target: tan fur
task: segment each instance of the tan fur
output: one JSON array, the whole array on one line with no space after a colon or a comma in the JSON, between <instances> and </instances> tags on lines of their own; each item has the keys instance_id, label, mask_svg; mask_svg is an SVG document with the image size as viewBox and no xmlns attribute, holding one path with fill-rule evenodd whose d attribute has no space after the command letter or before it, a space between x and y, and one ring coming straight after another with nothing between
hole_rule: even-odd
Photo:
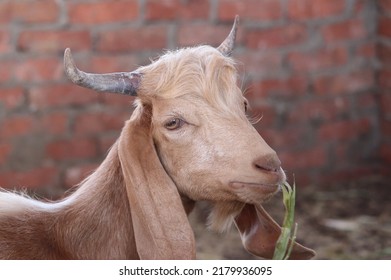
<instances>
[{"instance_id":1,"label":"tan fur","mask_svg":"<svg viewBox=\"0 0 391 280\"><path fill-rule=\"evenodd\" d=\"M127 201L118 155L117 143L115 144L102 164L81 186L78 190L64 201L48 204L34 202L35 208L28 203L23 202L16 205L23 205L17 213L11 200L0 197L0 205L4 208L13 208L12 215L0 215L0 259L123 259L127 258L134 259L139 258L134 246L134 240L129 207Z\"/></svg>"},{"instance_id":2,"label":"tan fur","mask_svg":"<svg viewBox=\"0 0 391 280\"><path fill-rule=\"evenodd\" d=\"M202 98L211 106L216 109L229 113L236 107L236 110L242 110L242 105L244 98L240 89L236 86L237 76L234 59L221 55L216 49L209 46L199 46L197 47L180 49L175 51L169 51L151 64L138 69L139 72L143 73L142 83L139 92L139 96L149 97L153 98L156 97L168 99L177 98L183 96L187 96L193 98Z\"/></svg>"}]
</instances>

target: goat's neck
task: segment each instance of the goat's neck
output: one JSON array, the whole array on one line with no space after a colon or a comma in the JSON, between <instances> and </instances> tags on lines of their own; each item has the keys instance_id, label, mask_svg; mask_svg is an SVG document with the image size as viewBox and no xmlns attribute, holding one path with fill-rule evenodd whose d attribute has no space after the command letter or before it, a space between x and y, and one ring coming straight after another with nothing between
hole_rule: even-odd
<instances>
[{"instance_id":1,"label":"goat's neck","mask_svg":"<svg viewBox=\"0 0 391 280\"><path fill-rule=\"evenodd\" d=\"M138 258L135 245L130 212L122 173L118 155L117 144L114 144L107 157L96 171L82 183L78 190L67 199L60 203L61 207L55 225L59 237L64 246L63 250L65 254L62 258L105 259L119 258L121 259Z\"/></svg>"}]
</instances>

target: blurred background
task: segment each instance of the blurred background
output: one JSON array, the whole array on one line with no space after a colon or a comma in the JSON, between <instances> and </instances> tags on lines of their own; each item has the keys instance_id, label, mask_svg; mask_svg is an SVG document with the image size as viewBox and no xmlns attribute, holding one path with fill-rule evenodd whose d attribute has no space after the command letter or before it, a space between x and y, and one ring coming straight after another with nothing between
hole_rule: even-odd
<instances>
[{"instance_id":1,"label":"blurred background","mask_svg":"<svg viewBox=\"0 0 391 280\"><path fill-rule=\"evenodd\" d=\"M299 240L318 251L318 259L391 259L391 188L388 178L391 174L391 0L116 0L0 0L0 186L4 188L23 188L50 199L58 198L97 167L119 134L124 122L131 115L133 98L116 95L99 94L71 84L64 75L62 63L64 49L70 46L79 67L85 71L101 73L117 71L131 71L155 58L165 50L201 44L219 45L229 32L235 15L240 15L240 25L234 57L238 62L241 84L251 105L251 114L263 117L255 126L262 136L277 152L292 183L294 174L298 187L297 216L299 224ZM242 249L234 230L222 237L204 229L205 206L192 215L197 238L202 239L199 245L200 258L251 258ZM277 197L265 205L277 217L281 216L281 196Z\"/></svg>"}]
</instances>

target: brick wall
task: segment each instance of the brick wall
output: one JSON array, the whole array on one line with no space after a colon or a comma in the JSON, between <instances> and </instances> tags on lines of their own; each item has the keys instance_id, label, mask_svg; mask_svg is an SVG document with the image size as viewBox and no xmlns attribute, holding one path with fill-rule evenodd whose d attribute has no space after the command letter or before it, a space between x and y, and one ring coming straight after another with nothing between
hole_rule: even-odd
<instances>
[{"instance_id":1,"label":"brick wall","mask_svg":"<svg viewBox=\"0 0 391 280\"><path fill-rule=\"evenodd\" d=\"M379 59L380 65L377 78L379 89L379 103L380 117L381 141L379 152L383 164L387 165L391 165L391 0L379 0L379 16L378 33L379 35L377 43L377 52Z\"/></svg>"},{"instance_id":2,"label":"brick wall","mask_svg":"<svg viewBox=\"0 0 391 280\"><path fill-rule=\"evenodd\" d=\"M24 186L30 188L42 187L54 195L75 184L101 162L107 150L118 136L123 123L131 114L131 98L96 93L73 85L63 76L62 59L64 49L70 46L80 68L93 72L127 71L148 63L150 57L156 57L164 49L203 43L218 45L229 32L234 14L241 15L241 23L234 57L241 62L239 66L254 115L263 117L256 127L273 148L277 150L288 174L294 173L299 184L319 183L326 184L386 172L391 160L391 116L387 109L391 104L390 92L391 0L248 0L244 1L224 0L81 0L2 0L0 4L0 187Z\"/></svg>"}]
</instances>

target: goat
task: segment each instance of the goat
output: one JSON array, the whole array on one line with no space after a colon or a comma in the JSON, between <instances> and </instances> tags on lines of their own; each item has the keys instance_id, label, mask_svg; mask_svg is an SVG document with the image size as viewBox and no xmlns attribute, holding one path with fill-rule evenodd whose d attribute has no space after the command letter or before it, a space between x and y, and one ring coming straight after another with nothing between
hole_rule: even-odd
<instances>
[{"instance_id":1,"label":"goat","mask_svg":"<svg viewBox=\"0 0 391 280\"><path fill-rule=\"evenodd\" d=\"M59 202L42 202L10 192L0 191L0 259L196 259L194 235L187 216L192 210L196 201L209 201L213 207L211 211L211 226L222 229L233 222L239 231L245 248L254 255L271 259L281 229L262 207L262 203L278 191L279 187L286 179L275 151L270 148L246 118L246 101L237 85L237 74L234 61L230 56L234 46L238 22L237 17L230 33L218 48L205 45L168 52L150 64L139 68L133 72L94 74L83 72L76 67L69 49L64 53L64 66L67 75L75 84L102 92L120 93L137 97L133 114L125 124L120 136L96 171L82 182L75 192ZM304 259L313 257L314 251L295 243L291 258Z\"/></svg>"}]
</instances>

